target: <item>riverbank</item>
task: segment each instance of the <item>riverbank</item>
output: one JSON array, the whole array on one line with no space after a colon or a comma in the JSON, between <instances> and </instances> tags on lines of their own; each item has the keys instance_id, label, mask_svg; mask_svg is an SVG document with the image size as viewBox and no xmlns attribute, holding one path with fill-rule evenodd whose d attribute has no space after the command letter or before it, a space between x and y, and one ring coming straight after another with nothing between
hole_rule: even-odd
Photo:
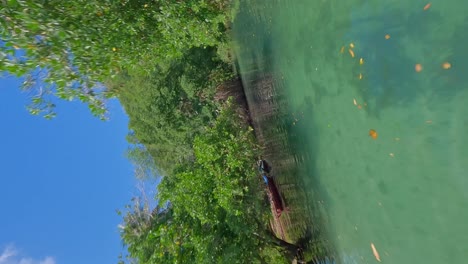
<instances>
[{"instance_id":1,"label":"riverbank","mask_svg":"<svg viewBox=\"0 0 468 264\"><path fill-rule=\"evenodd\" d=\"M285 150L267 143L278 136L269 127L258 121L260 112L266 116L282 109L272 105L252 105L244 90L245 79L241 80L237 73L241 73L244 78L244 72L231 69L230 65L236 63L232 56L222 59L220 48L233 43L221 38L216 45L209 47L193 47L183 51L181 56L157 62L146 61L144 65L151 65L146 71L136 70L121 72L109 85L118 96L130 119L129 127L132 131L129 138L134 145L132 158L147 172L148 165L162 176L158 189L159 206L150 212L142 210L140 205L129 206L124 218L122 237L132 257L139 259L141 263L168 262L205 262L215 260L219 263L289 263L300 248L304 249L304 255L308 254L311 227L301 212L304 204L297 180L289 171L285 171L282 157ZM272 163L274 176L284 203L290 209L277 219L268 215L269 203L265 201L264 185L253 165L258 157L263 154ZM270 78L255 78L267 101L271 99L269 87ZM231 46L227 53L233 55L235 48Z\"/></svg>"},{"instance_id":2,"label":"riverbank","mask_svg":"<svg viewBox=\"0 0 468 264\"><path fill-rule=\"evenodd\" d=\"M309 198L299 175L302 172L297 169L297 162L301 155L295 151L296 138L287 136L285 132L292 124L297 119L288 112L287 102L282 100L280 87L281 80L272 75L251 68L247 73L243 75L242 85L246 98L250 116L258 144L261 146L261 156L270 163L272 169L270 174L275 180L284 204L287 209L278 218L272 205L271 208L270 225L277 237L290 243L297 245L303 249L300 255L301 260L317 262L329 259L333 254L332 246L322 232L323 228L323 222L320 205L309 204ZM311 215L316 216L311 219Z\"/></svg>"}]
</instances>

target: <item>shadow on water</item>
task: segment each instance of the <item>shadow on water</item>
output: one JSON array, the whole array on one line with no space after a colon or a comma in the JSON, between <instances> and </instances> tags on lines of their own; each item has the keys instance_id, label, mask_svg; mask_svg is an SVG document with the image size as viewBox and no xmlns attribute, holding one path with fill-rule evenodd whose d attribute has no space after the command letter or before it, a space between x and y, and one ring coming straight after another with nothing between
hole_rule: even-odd
<instances>
[{"instance_id":1,"label":"shadow on water","mask_svg":"<svg viewBox=\"0 0 468 264\"><path fill-rule=\"evenodd\" d=\"M468 66L468 56L466 52L468 20L451 30L446 24L446 19L439 12L423 12L419 10L410 12L402 9L388 7L384 13L364 18L360 17L352 20L353 25L348 34L359 41L358 52L366 59L365 68L365 78L359 88L362 98L366 101L375 101L369 107L369 114L378 118L384 109L397 105L406 106L421 98L427 98L429 102L444 100L450 100L465 88L461 83L466 83L466 70ZM451 62L454 67L448 71L442 69L441 64L446 61ZM417 62L423 65L423 72L416 73L414 67ZM433 47L453 47L443 50L437 49ZM384 38L386 33L392 37L388 40ZM439 34L434 33L436 29L443 31Z\"/></svg>"},{"instance_id":2,"label":"shadow on water","mask_svg":"<svg viewBox=\"0 0 468 264\"><path fill-rule=\"evenodd\" d=\"M365 18L361 17L353 20L353 25L349 34L356 38L359 42L358 51L366 59L364 84L360 90L361 94L365 101L375 101L369 108L369 114L378 117L382 111L389 107L412 104L415 100L425 96L438 96L444 93L451 96L457 95L458 89L453 89L447 94L447 90L442 89L445 84L445 80L440 78L436 72L440 70L442 61L434 62L435 52L445 52L433 50L433 46L440 46L441 42L447 42L447 39L434 38L434 29L444 21L443 17L439 13L433 12L429 13L418 11L409 12L398 8L387 8L384 13L374 16ZM423 69L422 73L416 73L414 68L417 63L423 64ZM385 38L386 33L390 35L390 39ZM461 34L457 37L466 36ZM440 54L441 58L445 56Z\"/></svg>"}]
</instances>

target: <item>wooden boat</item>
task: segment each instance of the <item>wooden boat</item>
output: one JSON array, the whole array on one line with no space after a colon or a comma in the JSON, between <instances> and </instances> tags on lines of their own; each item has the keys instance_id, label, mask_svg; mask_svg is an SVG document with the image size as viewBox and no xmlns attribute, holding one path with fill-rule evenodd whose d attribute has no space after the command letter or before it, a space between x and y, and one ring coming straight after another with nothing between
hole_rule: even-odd
<instances>
[{"instance_id":1,"label":"wooden boat","mask_svg":"<svg viewBox=\"0 0 468 264\"><path fill-rule=\"evenodd\" d=\"M267 191L270 202L274 208L277 217L281 216L282 213L284 209L284 206L279 192L273 178L268 176L264 176L264 178L266 177L267 179Z\"/></svg>"},{"instance_id":2,"label":"wooden boat","mask_svg":"<svg viewBox=\"0 0 468 264\"><path fill-rule=\"evenodd\" d=\"M270 203L276 213L276 217L280 216L284 209L283 203L279 192L275 182L273 178L270 175L270 173L272 168L271 167L266 160L262 159L261 159L257 161L258 170L262 175L262 176L267 187L267 192Z\"/></svg>"}]
</instances>

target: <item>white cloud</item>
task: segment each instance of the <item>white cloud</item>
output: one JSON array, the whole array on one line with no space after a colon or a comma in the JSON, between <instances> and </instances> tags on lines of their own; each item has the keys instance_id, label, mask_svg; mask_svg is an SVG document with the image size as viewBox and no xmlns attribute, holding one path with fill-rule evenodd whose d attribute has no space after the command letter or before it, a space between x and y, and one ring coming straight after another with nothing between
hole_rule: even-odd
<instances>
[{"instance_id":1,"label":"white cloud","mask_svg":"<svg viewBox=\"0 0 468 264\"><path fill-rule=\"evenodd\" d=\"M34 259L29 257L23 256L16 250L14 246L10 245L5 247L0 255L0 264L56 264L55 259L52 257L48 256L44 258Z\"/></svg>"},{"instance_id":2,"label":"white cloud","mask_svg":"<svg viewBox=\"0 0 468 264\"><path fill-rule=\"evenodd\" d=\"M12 245L7 245L0 256L0 264L8 263L5 261L7 261L17 254L17 252Z\"/></svg>"},{"instance_id":3,"label":"white cloud","mask_svg":"<svg viewBox=\"0 0 468 264\"><path fill-rule=\"evenodd\" d=\"M45 259L38 263L41 264L55 264L55 259L51 257L46 257Z\"/></svg>"}]
</instances>

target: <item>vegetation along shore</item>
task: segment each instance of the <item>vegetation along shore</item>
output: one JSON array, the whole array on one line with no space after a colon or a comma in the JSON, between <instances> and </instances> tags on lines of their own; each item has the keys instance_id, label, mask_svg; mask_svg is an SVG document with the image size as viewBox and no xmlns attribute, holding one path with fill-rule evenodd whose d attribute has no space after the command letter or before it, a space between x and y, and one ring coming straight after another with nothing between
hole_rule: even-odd
<instances>
[{"instance_id":1,"label":"vegetation along shore","mask_svg":"<svg viewBox=\"0 0 468 264\"><path fill-rule=\"evenodd\" d=\"M140 179L161 177L156 198L156 208L151 208L148 202L137 198L121 212L123 219L121 237L128 251L120 258L120 262L157 263L289 263L293 260L313 260L319 252L316 245L311 246L310 238L291 231L287 226L294 226L294 218L272 214L265 186L254 163L266 151L255 132L260 128L254 125L236 68L231 46L230 27L240 2L225 0L184 1L102 0L38 1L12 0L3 2L0 11L1 36L0 55L0 70L24 78L23 89L31 95L29 112L52 119L60 110L55 109L57 99L81 101L88 105L92 113L102 119L107 119L106 100L118 98L129 117L128 156L135 164L135 176ZM279 185L279 193L295 193L294 188L286 190ZM298 205L287 203L287 210L294 210ZM287 224L281 218L289 219Z\"/></svg>"}]
</instances>

